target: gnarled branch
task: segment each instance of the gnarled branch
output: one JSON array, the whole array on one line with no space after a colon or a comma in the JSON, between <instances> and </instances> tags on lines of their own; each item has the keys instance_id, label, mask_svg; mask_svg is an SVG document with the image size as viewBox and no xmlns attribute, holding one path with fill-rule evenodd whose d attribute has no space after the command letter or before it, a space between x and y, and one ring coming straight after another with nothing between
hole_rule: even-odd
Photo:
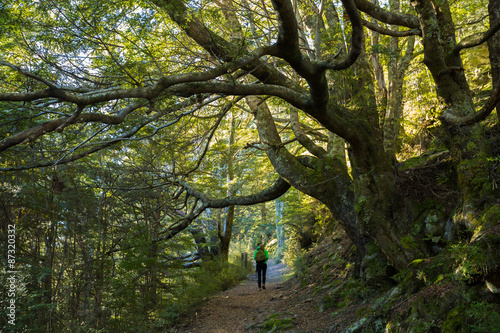
<instances>
[{"instance_id":1,"label":"gnarled branch","mask_svg":"<svg viewBox=\"0 0 500 333\"><path fill-rule=\"evenodd\" d=\"M482 44L486 42L496 33L500 30L500 21L493 26L485 32L475 34L467 37L463 39L458 43L454 49L454 52L457 53L464 49L471 48Z\"/></svg>"},{"instance_id":2,"label":"gnarled branch","mask_svg":"<svg viewBox=\"0 0 500 333\"><path fill-rule=\"evenodd\" d=\"M437 118L447 126L466 126L474 124L483 120L488 116L489 116L496 106L500 101L500 81L496 86L485 105L477 112L473 114L464 117L460 117L453 114L452 110L448 110L444 112Z\"/></svg>"},{"instance_id":3,"label":"gnarled branch","mask_svg":"<svg viewBox=\"0 0 500 333\"><path fill-rule=\"evenodd\" d=\"M365 20L362 20L362 24L371 30L377 32L381 34L390 36L395 37L405 37L415 35L421 36L422 33L420 29L416 29L418 28L402 31L393 30L384 28L378 25Z\"/></svg>"},{"instance_id":4,"label":"gnarled branch","mask_svg":"<svg viewBox=\"0 0 500 333\"><path fill-rule=\"evenodd\" d=\"M418 18L415 16L407 14L400 14L391 12L384 9L372 3L367 0L354 0L357 7L360 11L364 12L370 16L382 22L393 25L398 25L406 27L413 29L420 29L420 24Z\"/></svg>"},{"instance_id":5,"label":"gnarled branch","mask_svg":"<svg viewBox=\"0 0 500 333\"><path fill-rule=\"evenodd\" d=\"M298 111L293 108L290 111L290 120L292 129L299 143L303 146L310 152L314 155L318 157L323 157L327 154L326 150L319 146L314 143L304 132L300 123L298 115Z\"/></svg>"}]
</instances>

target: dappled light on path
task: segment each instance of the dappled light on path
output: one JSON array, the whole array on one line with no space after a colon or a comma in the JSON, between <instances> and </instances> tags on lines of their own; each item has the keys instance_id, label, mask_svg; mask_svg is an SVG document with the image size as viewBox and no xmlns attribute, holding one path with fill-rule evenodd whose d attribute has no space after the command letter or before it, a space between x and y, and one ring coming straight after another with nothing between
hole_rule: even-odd
<instances>
[{"instance_id":1,"label":"dappled light on path","mask_svg":"<svg viewBox=\"0 0 500 333\"><path fill-rule=\"evenodd\" d=\"M319 333L324 332L339 332L350 322L354 321L354 309L348 309L340 315L332 316L332 311L325 311L319 310L324 299L324 293L318 290L314 283L303 285L298 279L292 278L284 282L282 277L291 272L284 264L276 264L270 259L268 265L268 277L265 290L258 291L256 273L250 274L248 280L233 288L211 297L207 301L197 312L182 320L182 324L167 333L236 333L240 332L255 333L274 331Z\"/></svg>"},{"instance_id":2,"label":"dappled light on path","mask_svg":"<svg viewBox=\"0 0 500 333\"><path fill-rule=\"evenodd\" d=\"M211 297L208 301L206 305L187 319L183 327L178 328L172 332L187 332L195 333L199 332L218 333L249 332L258 331L259 322L275 312L272 305L280 296L282 277L289 269L283 264L275 264L273 260L269 260L268 264L266 289L259 292L257 284L257 278L255 273L250 274L248 280L233 288Z\"/></svg>"}]
</instances>

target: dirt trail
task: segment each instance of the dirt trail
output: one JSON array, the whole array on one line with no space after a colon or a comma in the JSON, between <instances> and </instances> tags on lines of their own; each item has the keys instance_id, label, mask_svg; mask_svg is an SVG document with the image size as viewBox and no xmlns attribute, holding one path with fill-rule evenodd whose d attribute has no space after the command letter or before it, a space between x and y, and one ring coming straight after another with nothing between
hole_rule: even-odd
<instances>
[{"instance_id":1,"label":"dirt trail","mask_svg":"<svg viewBox=\"0 0 500 333\"><path fill-rule=\"evenodd\" d=\"M301 287L296 281L282 282L282 276L287 268L282 264L275 265L273 261L269 260L267 273L266 290L258 291L256 274L251 274L248 280L233 288L211 297L206 304L187 320L183 326L177 328L174 332L193 333L222 333L245 332L262 332L262 325L270 315L275 315L288 320L292 326L287 332L336 332L327 313L321 313L316 309L321 298L312 296L313 292L312 286Z\"/></svg>"}]
</instances>

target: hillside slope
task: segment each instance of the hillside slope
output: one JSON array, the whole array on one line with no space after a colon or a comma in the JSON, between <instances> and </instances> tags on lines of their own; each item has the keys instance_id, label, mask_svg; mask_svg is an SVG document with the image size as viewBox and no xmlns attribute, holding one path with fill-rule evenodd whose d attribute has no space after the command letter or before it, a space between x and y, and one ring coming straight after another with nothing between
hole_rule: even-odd
<instances>
[{"instance_id":1,"label":"hillside slope","mask_svg":"<svg viewBox=\"0 0 500 333\"><path fill-rule=\"evenodd\" d=\"M254 273L244 283L210 298L205 305L171 332L207 332L211 333L242 332L429 332L500 332L500 294L490 289L485 281L466 283L451 276L444 276L433 281L430 277L435 267L428 263L420 263L418 268L396 275L394 281L383 286L368 286L359 278L354 278L354 253L351 242L341 232L327 238L297 260L293 278L281 283L281 276L286 270L283 264L277 265L270 261L267 289L259 292Z\"/></svg>"}]
</instances>

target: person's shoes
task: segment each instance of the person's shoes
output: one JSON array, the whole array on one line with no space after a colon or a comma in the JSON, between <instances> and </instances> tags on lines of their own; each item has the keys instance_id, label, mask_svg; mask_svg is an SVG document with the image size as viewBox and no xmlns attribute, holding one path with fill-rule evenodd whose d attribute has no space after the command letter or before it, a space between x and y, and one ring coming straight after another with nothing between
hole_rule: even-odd
<instances>
[{"instance_id":1,"label":"person's shoes","mask_svg":"<svg viewBox=\"0 0 500 333\"><path fill-rule=\"evenodd\" d=\"M266 289L265 284L264 286L263 284L262 289Z\"/></svg>"},{"instance_id":2,"label":"person's shoes","mask_svg":"<svg viewBox=\"0 0 500 333\"><path fill-rule=\"evenodd\" d=\"M258 291L261 291L261 288L259 288ZM264 287L264 289L265 289L265 288Z\"/></svg>"}]
</instances>

